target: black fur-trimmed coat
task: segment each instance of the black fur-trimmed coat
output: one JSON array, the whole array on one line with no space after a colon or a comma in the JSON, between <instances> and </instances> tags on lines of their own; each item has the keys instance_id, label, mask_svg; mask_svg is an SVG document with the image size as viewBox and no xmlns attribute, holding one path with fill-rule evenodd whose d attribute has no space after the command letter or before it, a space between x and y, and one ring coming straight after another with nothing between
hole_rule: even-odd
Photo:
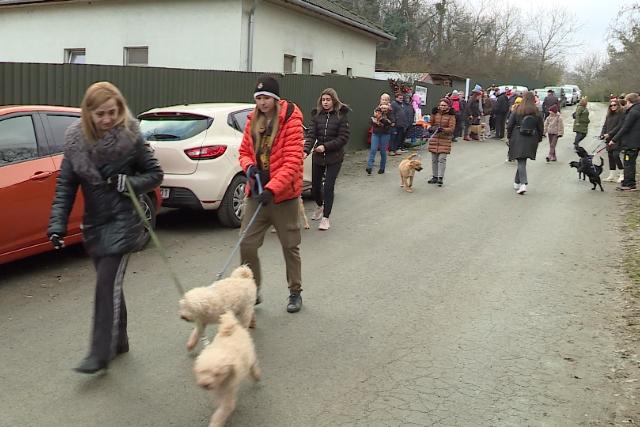
<instances>
[{"instance_id":1,"label":"black fur-trimmed coat","mask_svg":"<svg viewBox=\"0 0 640 427\"><path fill-rule=\"evenodd\" d=\"M129 196L119 192L107 183L107 178L120 174L126 174L136 194L147 193L162 183L163 173L161 167L142 137L136 121L128 132L123 126L116 127L95 143L88 142L84 136L80 119L69 127L65 135L64 156L57 182L49 223L48 234L66 235L68 218L79 186L82 192L85 204L82 227L85 247L92 257L123 254L139 249L144 231L142 220L135 211Z\"/></svg>"}]
</instances>

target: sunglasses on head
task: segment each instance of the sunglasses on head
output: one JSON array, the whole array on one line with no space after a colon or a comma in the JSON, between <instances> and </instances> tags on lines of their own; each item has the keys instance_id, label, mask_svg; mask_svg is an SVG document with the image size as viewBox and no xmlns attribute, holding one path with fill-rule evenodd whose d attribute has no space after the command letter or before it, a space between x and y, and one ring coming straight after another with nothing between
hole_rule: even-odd
<instances>
[{"instance_id":1,"label":"sunglasses on head","mask_svg":"<svg viewBox=\"0 0 640 427\"><path fill-rule=\"evenodd\" d=\"M611 106L616 106L620 105L616 103L612 103L612 104L609 105Z\"/></svg>"}]
</instances>

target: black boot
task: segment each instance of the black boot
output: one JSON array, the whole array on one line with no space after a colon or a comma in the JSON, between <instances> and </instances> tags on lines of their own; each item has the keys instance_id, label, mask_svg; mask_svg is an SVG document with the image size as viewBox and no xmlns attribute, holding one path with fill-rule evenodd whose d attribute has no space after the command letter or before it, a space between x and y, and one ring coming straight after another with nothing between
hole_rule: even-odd
<instances>
[{"instance_id":1,"label":"black boot","mask_svg":"<svg viewBox=\"0 0 640 427\"><path fill-rule=\"evenodd\" d=\"M429 180L426 182L429 184L437 184L438 180L439 179L435 176L434 176Z\"/></svg>"},{"instance_id":2,"label":"black boot","mask_svg":"<svg viewBox=\"0 0 640 427\"><path fill-rule=\"evenodd\" d=\"M366 168L366 171L368 175L371 175L372 170L370 169L372 168Z\"/></svg>"},{"instance_id":3,"label":"black boot","mask_svg":"<svg viewBox=\"0 0 640 427\"><path fill-rule=\"evenodd\" d=\"M437 185L440 187L442 187L443 183L443 179L444 178L441 177L437 178Z\"/></svg>"},{"instance_id":4,"label":"black boot","mask_svg":"<svg viewBox=\"0 0 640 427\"><path fill-rule=\"evenodd\" d=\"M107 368L108 364L107 362L99 360L93 356L89 356L82 360L79 366L78 366L73 370L80 373L92 374Z\"/></svg>"},{"instance_id":5,"label":"black boot","mask_svg":"<svg viewBox=\"0 0 640 427\"><path fill-rule=\"evenodd\" d=\"M302 304L302 299L300 294L298 293L291 293L289 297L289 301L287 307L287 311L290 313L295 313L299 311L300 311Z\"/></svg>"},{"instance_id":6,"label":"black boot","mask_svg":"<svg viewBox=\"0 0 640 427\"><path fill-rule=\"evenodd\" d=\"M385 170L383 169L379 169L377 173L380 174L384 174Z\"/></svg>"}]
</instances>

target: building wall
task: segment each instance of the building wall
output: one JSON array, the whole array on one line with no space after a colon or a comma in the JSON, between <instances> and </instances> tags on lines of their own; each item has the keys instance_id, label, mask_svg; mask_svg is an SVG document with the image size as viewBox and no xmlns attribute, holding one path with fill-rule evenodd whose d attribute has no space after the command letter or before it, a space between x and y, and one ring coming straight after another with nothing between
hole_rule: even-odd
<instances>
[{"instance_id":1,"label":"building wall","mask_svg":"<svg viewBox=\"0 0 640 427\"><path fill-rule=\"evenodd\" d=\"M240 43L241 36L242 4L236 0L142 0L138 1L116 0L15 7L4 7L0 9L0 62L15 62L63 63L65 48L85 48L87 64L124 65L124 47L149 46L149 66L203 69L238 70L242 67Z\"/></svg>"},{"instance_id":2,"label":"building wall","mask_svg":"<svg viewBox=\"0 0 640 427\"><path fill-rule=\"evenodd\" d=\"M253 2L249 0L112 0L102 1L47 4L42 5L0 8L0 62L64 63L66 49L86 49L86 63L100 65L124 65L124 48L148 46L148 65L154 67L248 71L249 12ZM296 56L296 73L302 73L302 58L312 59L312 74L330 73L333 69L338 74L347 75L347 68L351 68L353 76L373 77L375 72L376 40L352 28L264 1L258 1L256 9L252 72L284 72L284 54Z\"/></svg>"},{"instance_id":3,"label":"building wall","mask_svg":"<svg viewBox=\"0 0 640 427\"><path fill-rule=\"evenodd\" d=\"M352 68L354 76L373 78L375 72L376 50L376 40L356 31L327 20L304 14L266 2L260 2L255 17L256 33L254 43L254 70L278 72L284 72L284 54L296 56L296 74L301 72L302 58L309 58L313 60L312 74L320 74L336 70L338 74L347 75L347 67Z\"/></svg>"}]
</instances>

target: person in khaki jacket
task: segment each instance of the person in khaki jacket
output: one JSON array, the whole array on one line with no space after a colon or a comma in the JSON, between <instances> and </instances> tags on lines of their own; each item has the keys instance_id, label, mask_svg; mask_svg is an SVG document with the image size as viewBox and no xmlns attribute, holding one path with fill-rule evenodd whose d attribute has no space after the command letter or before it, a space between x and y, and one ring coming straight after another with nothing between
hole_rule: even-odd
<instances>
[{"instance_id":1,"label":"person in khaki jacket","mask_svg":"<svg viewBox=\"0 0 640 427\"><path fill-rule=\"evenodd\" d=\"M564 133L564 124L558 109L557 105L553 105L548 109L549 114L545 120L544 125L544 135L548 137L549 141L549 153L545 160L548 162L553 161L557 161L555 148L556 149L558 138L562 137Z\"/></svg>"}]
</instances>

